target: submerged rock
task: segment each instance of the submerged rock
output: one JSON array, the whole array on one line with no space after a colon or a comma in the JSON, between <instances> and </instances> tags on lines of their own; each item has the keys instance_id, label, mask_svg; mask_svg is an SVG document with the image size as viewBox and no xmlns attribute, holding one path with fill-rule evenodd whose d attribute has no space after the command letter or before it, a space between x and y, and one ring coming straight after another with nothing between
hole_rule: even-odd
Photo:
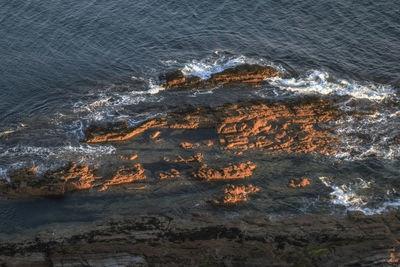
<instances>
[{"instance_id":1,"label":"submerged rock","mask_svg":"<svg viewBox=\"0 0 400 267\"><path fill-rule=\"evenodd\" d=\"M210 79L204 80L199 77L195 76L185 77L181 71L177 70L166 74L165 77L165 82L161 85L167 89L182 90L191 90L208 88L219 85L234 83L259 83L264 81L265 79L278 76L279 72L276 68L269 66L264 66L248 64L245 64L226 69L225 70L211 75Z\"/></svg>"}]
</instances>

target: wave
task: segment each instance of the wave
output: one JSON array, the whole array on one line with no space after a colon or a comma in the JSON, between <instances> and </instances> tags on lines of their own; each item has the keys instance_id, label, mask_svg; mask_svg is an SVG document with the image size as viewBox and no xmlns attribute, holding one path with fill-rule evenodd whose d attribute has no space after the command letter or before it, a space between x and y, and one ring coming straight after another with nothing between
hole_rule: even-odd
<instances>
[{"instance_id":1,"label":"wave","mask_svg":"<svg viewBox=\"0 0 400 267\"><path fill-rule=\"evenodd\" d=\"M19 145L12 147L6 148L2 148L2 152L0 153L0 157L7 157L14 158L12 157L33 156L38 156L47 158L56 156L61 158L67 154L76 153L86 155L103 155L114 154L116 148L110 145L98 146L93 146L85 144L80 145L76 146L69 145L60 147L43 147L25 146Z\"/></svg>"},{"instance_id":2,"label":"wave","mask_svg":"<svg viewBox=\"0 0 400 267\"><path fill-rule=\"evenodd\" d=\"M348 116L338 120L334 123L335 127L335 135L340 138L340 147L342 148L342 152L335 154L336 158L350 160L360 160L371 157L375 157L390 160L394 160L400 158L400 142L395 139L398 138L398 126L400 128L399 111L393 108L389 108L379 105L380 111L376 111L372 114L358 117Z\"/></svg>"},{"instance_id":3,"label":"wave","mask_svg":"<svg viewBox=\"0 0 400 267\"><path fill-rule=\"evenodd\" d=\"M262 58L253 58L242 55L233 55L229 53L222 51L216 51L208 57L201 59L194 59L187 62L179 63L175 60L164 61L165 65L172 66L181 70L185 76L197 76L203 79L209 79L211 75L215 73L220 72L228 68L233 67L244 64L255 64L267 66L268 65L274 66L284 72L284 69L280 66L278 66L273 63Z\"/></svg>"},{"instance_id":4,"label":"wave","mask_svg":"<svg viewBox=\"0 0 400 267\"><path fill-rule=\"evenodd\" d=\"M270 84L277 87L282 90L303 94L339 95L340 96L351 96L358 99L381 100L395 96L394 89L389 86L380 85L366 82L367 83L362 83L354 81L350 81L343 79L333 79L328 72L317 70L315 70L302 77L296 78L289 78L285 79L281 78L274 78L269 80Z\"/></svg>"},{"instance_id":5,"label":"wave","mask_svg":"<svg viewBox=\"0 0 400 267\"><path fill-rule=\"evenodd\" d=\"M334 198L330 199L332 204L344 206L347 210L356 211L361 211L368 215L377 214L381 213L385 211L390 207L400 207L400 199L394 199L381 202L379 206L375 207L371 207L371 202L373 202L378 196L372 194L368 195L367 192L372 190L373 182L367 182L360 178L358 178L355 182L341 185L334 185L331 180L327 177L319 177L320 181L326 186L334 190L329 194ZM394 189L393 192L387 190L385 198L389 198L395 191Z\"/></svg>"}]
</instances>

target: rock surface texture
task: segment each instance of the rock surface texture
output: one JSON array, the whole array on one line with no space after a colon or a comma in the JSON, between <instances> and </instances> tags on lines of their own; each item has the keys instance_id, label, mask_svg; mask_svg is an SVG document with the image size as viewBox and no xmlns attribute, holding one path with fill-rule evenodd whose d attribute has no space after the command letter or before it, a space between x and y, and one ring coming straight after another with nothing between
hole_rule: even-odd
<instances>
[{"instance_id":1,"label":"rock surface texture","mask_svg":"<svg viewBox=\"0 0 400 267\"><path fill-rule=\"evenodd\" d=\"M275 67L246 64L238 66L226 69L224 71L212 74L210 78L205 80L196 76L185 77L183 73L179 70L168 73L163 77L165 81L162 85L164 88L176 90L191 90L208 88L220 85L236 83L259 83L268 78L276 77L280 74Z\"/></svg>"},{"instance_id":2,"label":"rock surface texture","mask_svg":"<svg viewBox=\"0 0 400 267\"><path fill-rule=\"evenodd\" d=\"M0 266L152 266L156 265L193 266L205 265L216 266L241 266L245 265L256 266L398 266L400 258L400 214L395 212L384 215L366 216L356 212L350 212L346 218L340 218L329 216L315 216L311 215L274 221L270 221L264 214L250 214L244 217L236 217L227 222L206 214L194 214L185 220L161 216L141 216L118 218L94 225L85 225L55 229L38 233L28 238L20 239L16 237L0 240Z\"/></svg>"}]
</instances>

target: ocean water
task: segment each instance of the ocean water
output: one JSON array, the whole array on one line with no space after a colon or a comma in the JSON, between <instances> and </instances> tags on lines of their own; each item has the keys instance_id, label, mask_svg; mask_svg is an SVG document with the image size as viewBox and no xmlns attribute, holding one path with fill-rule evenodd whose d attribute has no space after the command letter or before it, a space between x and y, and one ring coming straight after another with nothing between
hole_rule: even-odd
<instances>
[{"instance_id":1,"label":"ocean water","mask_svg":"<svg viewBox=\"0 0 400 267\"><path fill-rule=\"evenodd\" d=\"M283 1L151 1L94 0L84 1L0 1L0 178L7 179L7 170L34 164L40 165L39 172L54 168L67 161L97 162L100 158L114 155L117 148L113 144L89 145L82 142L84 129L94 123L125 121L132 125L163 114L176 107L201 104L218 105L239 100L290 97L309 94L345 97L339 108L343 110L351 109L350 101L358 101L377 108L375 114L362 119L349 118L337 121L335 133L341 138L344 151L323 159L312 158L296 164L298 173L310 173L326 192L337 197L330 205L315 204L319 196L315 192L299 196L295 205L278 194L273 200L276 206L270 204L272 199L263 199L250 207L255 210L275 214L285 206L289 213L341 212L345 209L362 210L367 213L375 213L400 205L400 173L399 168L400 144L389 141L400 134L400 111L398 98L400 85L400 5L395 1L331 1L325 0ZM157 203L177 203L170 209L180 215L190 209L184 196L185 190L174 193L156 192L153 202L136 196L126 203L126 196L113 196L106 201L81 195L67 197L62 200L19 201L0 200L1 229L8 229L13 225L20 227L63 221L62 214L70 214L73 220L91 220L96 216L88 215L88 211L137 209L144 205L151 211L156 211ZM187 92L173 93L163 89L157 77L168 70L181 69L185 75L195 75L205 78L216 72L244 63L276 66L286 77L269 80L265 87L231 91L219 88ZM284 176L284 165L276 165L271 158L274 169L258 182L267 189L273 176ZM187 193L195 199L202 199L208 190L195 185ZM91 208L84 204L96 200L96 206ZM294 164L292 159L283 159L288 164ZM203 205L196 200L189 205ZM31 213L27 221L25 215L28 209ZM78 213L76 207L86 206Z\"/></svg>"}]
</instances>

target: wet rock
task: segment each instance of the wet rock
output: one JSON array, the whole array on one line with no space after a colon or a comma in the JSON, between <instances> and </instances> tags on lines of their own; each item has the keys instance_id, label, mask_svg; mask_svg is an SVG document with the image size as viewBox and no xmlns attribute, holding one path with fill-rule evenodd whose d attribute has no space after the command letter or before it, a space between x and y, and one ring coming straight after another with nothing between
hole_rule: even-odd
<instances>
[{"instance_id":1,"label":"wet rock","mask_svg":"<svg viewBox=\"0 0 400 267\"><path fill-rule=\"evenodd\" d=\"M187 142L181 142L180 145L182 148L187 149L192 149L197 148L201 145L198 143L194 143L194 144Z\"/></svg>"},{"instance_id":2,"label":"wet rock","mask_svg":"<svg viewBox=\"0 0 400 267\"><path fill-rule=\"evenodd\" d=\"M164 158L164 161L168 162L179 163L189 163L194 162L201 163L203 160L203 154L199 153L198 153L193 156L191 156L187 158L186 159L179 155L173 160L167 159L169 158Z\"/></svg>"},{"instance_id":3,"label":"wet rock","mask_svg":"<svg viewBox=\"0 0 400 267\"><path fill-rule=\"evenodd\" d=\"M150 129L155 128L160 128L165 127L167 123L166 123L165 119L153 119L143 123L137 127L131 128L126 125L128 124L118 124L117 126L99 127L89 127L86 131L86 142L91 143L107 142L122 141L127 140Z\"/></svg>"},{"instance_id":4,"label":"wet rock","mask_svg":"<svg viewBox=\"0 0 400 267\"><path fill-rule=\"evenodd\" d=\"M119 157L123 160L127 160L132 161L137 159L139 157L137 156L139 155L135 154L131 156L121 156Z\"/></svg>"},{"instance_id":5,"label":"wet rock","mask_svg":"<svg viewBox=\"0 0 400 267\"><path fill-rule=\"evenodd\" d=\"M202 179L209 181L214 180L222 180L239 179L243 179L252 175L256 165L251 162L245 162L247 163L231 164L225 167L214 168L210 168L207 164L203 164L197 171L193 173L194 177Z\"/></svg>"},{"instance_id":6,"label":"wet rock","mask_svg":"<svg viewBox=\"0 0 400 267\"><path fill-rule=\"evenodd\" d=\"M118 169L116 174L112 179L105 182L100 190L101 191L102 191L106 190L109 186L130 183L138 181L143 181L147 178L145 174L144 175L145 170L143 169L141 164L136 164L132 167L121 167Z\"/></svg>"},{"instance_id":7,"label":"wet rock","mask_svg":"<svg viewBox=\"0 0 400 267\"><path fill-rule=\"evenodd\" d=\"M288 186L292 188L302 188L307 186L310 185L310 181L306 178L295 178L291 180L290 181Z\"/></svg>"},{"instance_id":8,"label":"wet rock","mask_svg":"<svg viewBox=\"0 0 400 267\"><path fill-rule=\"evenodd\" d=\"M199 77L195 76L185 77L181 71L179 70L168 73L164 77L166 81L162 84L165 88L169 89L180 90L191 90L208 88L220 85L234 83L259 83L264 81L265 79L278 76L278 70L270 66L265 67L258 65L244 64L238 66L226 69L223 71L218 73L212 74L210 79L204 80Z\"/></svg>"},{"instance_id":9,"label":"wet rock","mask_svg":"<svg viewBox=\"0 0 400 267\"><path fill-rule=\"evenodd\" d=\"M52 233L35 233L0 239L0 266L61 266L65 265L72 266L113 264L148 266L161 265L165 266L178 265L197 266L203 264L213 265L254 266L385 266L397 266L399 260L400 216L398 212L364 217L357 221L328 215L308 215L267 221L264 213L249 213L245 217L223 218L208 215L204 213L200 216L190 216L186 219L163 216L137 216L111 219L100 223L86 225L80 224L73 227L62 227ZM387 229L384 231L376 231L376 229Z\"/></svg>"},{"instance_id":10,"label":"wet rock","mask_svg":"<svg viewBox=\"0 0 400 267\"><path fill-rule=\"evenodd\" d=\"M61 196L68 192L87 189L97 186L97 181L103 177L95 176L96 167L91 168L86 165L78 165L75 163L71 163L60 169L55 171L49 171L42 175L36 175L36 172L34 168L16 170L9 174L10 178L10 182L0 185L0 192L1 196L15 198L19 198L51 196Z\"/></svg>"},{"instance_id":11,"label":"wet rock","mask_svg":"<svg viewBox=\"0 0 400 267\"><path fill-rule=\"evenodd\" d=\"M171 170L163 172L160 173L159 176L161 180L171 179L180 178L180 173L179 171L175 169L171 169Z\"/></svg>"},{"instance_id":12,"label":"wet rock","mask_svg":"<svg viewBox=\"0 0 400 267\"><path fill-rule=\"evenodd\" d=\"M160 136L161 132L159 131L157 131L155 132L149 136L151 140L152 139L155 139Z\"/></svg>"},{"instance_id":13,"label":"wet rock","mask_svg":"<svg viewBox=\"0 0 400 267\"><path fill-rule=\"evenodd\" d=\"M227 185L224 191L224 194L222 198L218 200L212 200L211 203L217 205L234 205L240 203L249 201L248 200L248 195L256 193L261 190L260 189L251 185L243 185L239 186L231 185Z\"/></svg>"}]
</instances>

